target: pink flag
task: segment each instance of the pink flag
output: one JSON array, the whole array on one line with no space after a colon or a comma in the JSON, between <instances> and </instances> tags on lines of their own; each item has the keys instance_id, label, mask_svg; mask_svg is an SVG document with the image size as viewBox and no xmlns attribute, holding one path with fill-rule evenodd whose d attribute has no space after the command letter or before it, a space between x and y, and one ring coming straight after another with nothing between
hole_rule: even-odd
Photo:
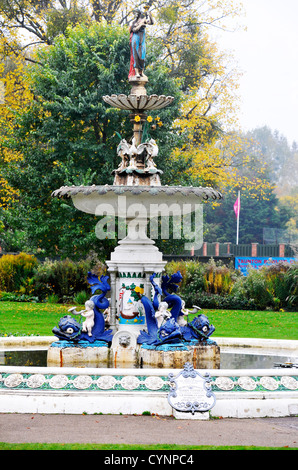
<instances>
[{"instance_id":1,"label":"pink flag","mask_svg":"<svg viewBox=\"0 0 298 470\"><path fill-rule=\"evenodd\" d=\"M238 197L234 205L234 211L236 215L237 219L240 213L240 197Z\"/></svg>"}]
</instances>

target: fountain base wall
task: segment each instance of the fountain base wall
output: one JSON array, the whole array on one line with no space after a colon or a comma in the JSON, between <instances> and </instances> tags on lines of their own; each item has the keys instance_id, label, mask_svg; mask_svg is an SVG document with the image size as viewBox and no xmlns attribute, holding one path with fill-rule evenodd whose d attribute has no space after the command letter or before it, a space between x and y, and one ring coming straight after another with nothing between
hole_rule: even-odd
<instances>
[{"instance_id":1,"label":"fountain base wall","mask_svg":"<svg viewBox=\"0 0 298 470\"><path fill-rule=\"evenodd\" d=\"M58 347L52 346L48 349L47 360L47 367L97 367L100 365L104 365L105 368L109 362L110 348L106 347Z\"/></svg>"},{"instance_id":2,"label":"fountain base wall","mask_svg":"<svg viewBox=\"0 0 298 470\"><path fill-rule=\"evenodd\" d=\"M139 367L162 368L182 368L186 362L190 362L197 369L220 369L220 347L216 344L199 344L191 346L186 346L182 348L173 348L154 349L137 345L134 347L123 347L119 345L116 347L100 346L80 347L80 345L61 347L55 343L48 349L47 362L48 367L112 367L116 368Z\"/></svg>"},{"instance_id":3,"label":"fountain base wall","mask_svg":"<svg viewBox=\"0 0 298 470\"><path fill-rule=\"evenodd\" d=\"M196 369L220 369L220 348L215 344L199 344L194 346L189 346L184 350L176 350L166 349L162 350L154 349L141 348L139 354L139 362L152 367L161 368L182 368L186 362L190 362Z\"/></svg>"},{"instance_id":4,"label":"fountain base wall","mask_svg":"<svg viewBox=\"0 0 298 470\"><path fill-rule=\"evenodd\" d=\"M173 373L173 369L114 369L82 368L36 367L0 366L0 413L87 414L141 414L147 412L171 417L174 412L168 400L169 387L168 374ZM298 378L294 369L244 369L230 370L208 370L212 380L212 389L216 396L216 403L209 413L212 418L250 418L295 416L298 412L298 391L297 386ZM188 413L182 419L188 419L193 416Z\"/></svg>"}]
</instances>

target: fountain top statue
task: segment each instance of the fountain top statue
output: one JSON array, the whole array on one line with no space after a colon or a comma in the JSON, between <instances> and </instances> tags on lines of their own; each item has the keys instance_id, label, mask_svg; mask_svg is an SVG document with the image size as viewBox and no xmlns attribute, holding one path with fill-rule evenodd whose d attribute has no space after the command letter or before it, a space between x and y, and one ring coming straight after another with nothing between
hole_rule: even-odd
<instances>
[{"instance_id":1,"label":"fountain top statue","mask_svg":"<svg viewBox=\"0 0 298 470\"><path fill-rule=\"evenodd\" d=\"M53 192L53 197L72 197L75 204L87 195L91 195L90 199L105 195L106 202L110 204L117 194L116 188L120 186L121 190L125 192L125 196L131 195L135 196L135 187L140 188L142 195L147 197L170 195L181 193L184 202L186 196L192 198L193 202L210 199L214 200L221 199L221 194L211 188L201 188L163 187L160 178L162 171L158 168L155 160L158 156L159 150L156 141L150 138L146 140L144 136L144 124L147 119L146 111L162 109L170 105L174 100L173 96L157 95L147 95L146 86L148 79L144 73L146 49L145 40L145 27L154 23L152 14L148 11L153 2L150 0L142 9L135 10L135 17L130 26L130 46L131 54L130 69L128 79L132 87L130 95L106 95L102 97L104 102L115 108L131 111L130 119L133 124L133 136L130 142L125 139L121 140L117 148L117 153L121 160L117 169L113 169L114 179L113 185L82 187L63 187ZM81 203L77 208L84 211ZM89 205L88 213L93 204ZM151 191L152 187L156 190Z\"/></svg>"},{"instance_id":2,"label":"fountain top statue","mask_svg":"<svg viewBox=\"0 0 298 470\"><path fill-rule=\"evenodd\" d=\"M148 10L148 13L141 9L135 10L136 16L132 23L130 27L130 34L131 56L130 65L129 78L134 77L138 80L140 77L147 78L144 73L146 52L145 31L147 25L152 25L154 22L151 14Z\"/></svg>"}]
</instances>

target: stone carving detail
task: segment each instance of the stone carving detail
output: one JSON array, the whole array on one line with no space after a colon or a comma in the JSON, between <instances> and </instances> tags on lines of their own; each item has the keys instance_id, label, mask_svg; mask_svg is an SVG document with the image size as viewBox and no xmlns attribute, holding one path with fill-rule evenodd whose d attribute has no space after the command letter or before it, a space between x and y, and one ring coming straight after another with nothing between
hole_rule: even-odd
<instances>
[{"instance_id":1,"label":"stone carving detail","mask_svg":"<svg viewBox=\"0 0 298 470\"><path fill-rule=\"evenodd\" d=\"M250 377L240 377L238 380L238 385L243 389L249 391L251 391L255 389L257 385L255 381Z\"/></svg>"},{"instance_id":2,"label":"stone carving detail","mask_svg":"<svg viewBox=\"0 0 298 470\"><path fill-rule=\"evenodd\" d=\"M290 390L298 390L298 380L297 380L293 377L287 376L285 376L281 378L281 384L286 388Z\"/></svg>"},{"instance_id":3,"label":"stone carving detail","mask_svg":"<svg viewBox=\"0 0 298 470\"><path fill-rule=\"evenodd\" d=\"M133 376L126 376L121 379L121 385L124 389L131 390L136 389L138 388L140 384L140 380L137 377Z\"/></svg>"},{"instance_id":4,"label":"stone carving detail","mask_svg":"<svg viewBox=\"0 0 298 470\"><path fill-rule=\"evenodd\" d=\"M10 388L14 388L19 386L23 381L23 376L20 374L12 374L10 375L4 379L4 383L6 387Z\"/></svg>"},{"instance_id":5,"label":"stone carving detail","mask_svg":"<svg viewBox=\"0 0 298 470\"><path fill-rule=\"evenodd\" d=\"M152 159L158 155L158 147L154 139L151 139L136 146L135 137L132 140L132 144L130 144L124 139L121 140L117 148L117 152L121 159L121 161L117 169L113 171L116 174L127 173L131 173L135 170L138 174L151 173L162 173L161 170L157 170L154 160ZM114 185L117 181L116 177Z\"/></svg>"},{"instance_id":6,"label":"stone carving detail","mask_svg":"<svg viewBox=\"0 0 298 470\"><path fill-rule=\"evenodd\" d=\"M112 376L103 376L99 377L96 383L99 388L102 389L106 390L114 388L117 382L115 378Z\"/></svg>"},{"instance_id":7,"label":"stone carving detail","mask_svg":"<svg viewBox=\"0 0 298 470\"><path fill-rule=\"evenodd\" d=\"M105 195L109 193L122 194L128 193L135 194L147 194L156 197L157 201L159 196L163 195L167 196L178 195L183 195L185 198L194 196L200 201L214 200L219 200L223 199L222 193L212 188L173 186L157 186L153 187L143 186L136 186L122 185L124 186L111 185L98 186L97 185L91 186L63 186L53 192L51 197L66 198L75 196L79 194L86 195L90 195L94 193L101 195Z\"/></svg>"},{"instance_id":8,"label":"stone carving detail","mask_svg":"<svg viewBox=\"0 0 298 470\"><path fill-rule=\"evenodd\" d=\"M81 376L77 376L73 381L73 384L75 388L80 389L87 389L91 386L92 382L93 382L92 377L85 375L79 375Z\"/></svg>"},{"instance_id":9,"label":"stone carving detail","mask_svg":"<svg viewBox=\"0 0 298 470\"><path fill-rule=\"evenodd\" d=\"M27 380L27 384L29 388L39 388L45 383L46 379L44 375L40 374L33 374L35 375L31 375Z\"/></svg>"},{"instance_id":10,"label":"stone carving detail","mask_svg":"<svg viewBox=\"0 0 298 470\"><path fill-rule=\"evenodd\" d=\"M72 388L93 391L100 389L104 390L115 389L133 390L137 389L142 390L146 389L154 391L168 388L169 384L167 380L159 376L145 376L142 378L134 376L119 376L107 375L99 376L94 378L88 375L76 375L78 376L57 374L47 378L46 375L34 373L28 376L18 373L12 373L10 374L0 375L0 388L16 388L21 385L21 389L27 389L44 388L44 390L56 389L62 389L66 387L70 390ZM250 391L262 391L265 389L271 391L287 390L292 391L298 390L298 377L286 376L277 377L257 377L243 376L234 381L232 377L213 376L210 382L210 388L214 387L226 392L234 390L243 393Z\"/></svg>"},{"instance_id":11,"label":"stone carving detail","mask_svg":"<svg viewBox=\"0 0 298 470\"><path fill-rule=\"evenodd\" d=\"M162 95L159 96L154 94L149 96L145 95L138 96L136 95L126 95L122 94L116 95L113 94L110 96L107 95L103 96L103 100L108 104L116 108L121 109L127 110L134 111L155 110L164 108L170 105L173 101L175 97Z\"/></svg>"},{"instance_id":12,"label":"stone carving detail","mask_svg":"<svg viewBox=\"0 0 298 470\"><path fill-rule=\"evenodd\" d=\"M276 380L272 377L262 377L260 380L260 384L265 388L268 390L277 390L279 386L278 381Z\"/></svg>"},{"instance_id":13,"label":"stone carving detail","mask_svg":"<svg viewBox=\"0 0 298 470\"><path fill-rule=\"evenodd\" d=\"M50 379L49 384L52 388L56 389L60 389L64 388L67 384L68 383L68 379L66 375L55 375Z\"/></svg>"},{"instance_id":14,"label":"stone carving detail","mask_svg":"<svg viewBox=\"0 0 298 470\"><path fill-rule=\"evenodd\" d=\"M227 391L229 391L233 389L235 384L234 383L230 378L226 377L217 377L215 381L216 386L220 389Z\"/></svg>"},{"instance_id":15,"label":"stone carving detail","mask_svg":"<svg viewBox=\"0 0 298 470\"><path fill-rule=\"evenodd\" d=\"M158 390L162 389L165 384L165 383L160 377L156 377L152 376L151 377L147 377L144 382L145 382L146 388L150 389L151 390Z\"/></svg>"}]
</instances>

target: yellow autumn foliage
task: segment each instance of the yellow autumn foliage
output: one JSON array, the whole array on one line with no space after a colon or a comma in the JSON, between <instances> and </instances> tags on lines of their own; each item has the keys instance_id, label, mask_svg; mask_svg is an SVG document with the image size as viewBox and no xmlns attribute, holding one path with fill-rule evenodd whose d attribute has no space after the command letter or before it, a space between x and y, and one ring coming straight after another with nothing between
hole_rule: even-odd
<instances>
[{"instance_id":1,"label":"yellow autumn foliage","mask_svg":"<svg viewBox=\"0 0 298 470\"><path fill-rule=\"evenodd\" d=\"M0 259L0 287L2 291L10 292L19 291L22 287L26 289L26 287L29 283L29 278L33 276L34 270L38 263L37 259L33 255L29 255L25 253L19 253L18 255L4 254Z\"/></svg>"},{"instance_id":2,"label":"yellow autumn foliage","mask_svg":"<svg viewBox=\"0 0 298 470\"><path fill-rule=\"evenodd\" d=\"M24 60L20 55L16 56L13 52L8 53L5 41L0 42L0 57L2 57L2 62L0 65L0 78L2 93L0 103L0 207L7 208L14 200L17 195L17 191L10 187L2 173L4 166L11 165L23 157L20 153L10 149L9 142L14 133L15 119L16 114L32 101L32 94L29 89L24 73Z\"/></svg>"}]
</instances>

